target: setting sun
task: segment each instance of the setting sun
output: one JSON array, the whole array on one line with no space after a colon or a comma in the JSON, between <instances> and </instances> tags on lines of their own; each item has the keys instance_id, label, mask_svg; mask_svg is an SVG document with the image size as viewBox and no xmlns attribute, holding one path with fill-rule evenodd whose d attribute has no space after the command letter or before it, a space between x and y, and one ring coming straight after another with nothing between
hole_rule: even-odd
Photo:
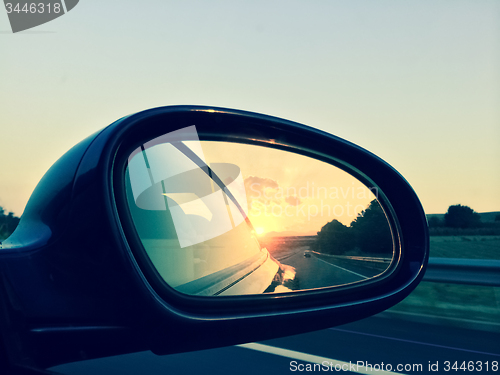
<instances>
[{"instance_id":1,"label":"setting sun","mask_svg":"<svg viewBox=\"0 0 500 375\"><path fill-rule=\"evenodd\" d=\"M264 228L260 227L256 227L255 230L257 235L260 235L264 233L265 232Z\"/></svg>"}]
</instances>

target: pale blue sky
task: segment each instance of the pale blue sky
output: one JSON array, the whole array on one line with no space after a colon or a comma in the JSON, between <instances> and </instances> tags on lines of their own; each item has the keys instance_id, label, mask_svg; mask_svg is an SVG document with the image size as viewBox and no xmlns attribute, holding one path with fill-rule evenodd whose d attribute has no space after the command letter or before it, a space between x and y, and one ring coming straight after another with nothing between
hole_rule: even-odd
<instances>
[{"instance_id":1,"label":"pale blue sky","mask_svg":"<svg viewBox=\"0 0 500 375\"><path fill-rule=\"evenodd\" d=\"M200 104L242 109L282 117L319 128L349 140L377 154L396 168L412 184L428 213L443 213L450 204L467 204L479 212L500 210L500 2L496 1L274 1L103 1L82 0L71 12L51 22L18 34L11 34L6 11L0 11L0 107L1 135L0 205L20 216L33 189L46 170L67 150L88 135L127 114L157 106L177 104Z\"/></svg>"}]
</instances>

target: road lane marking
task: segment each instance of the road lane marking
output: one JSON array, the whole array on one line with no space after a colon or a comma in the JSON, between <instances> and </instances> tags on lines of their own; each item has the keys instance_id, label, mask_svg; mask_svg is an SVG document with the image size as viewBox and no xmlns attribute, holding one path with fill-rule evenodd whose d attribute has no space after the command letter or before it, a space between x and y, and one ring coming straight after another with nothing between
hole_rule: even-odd
<instances>
[{"instance_id":1,"label":"road lane marking","mask_svg":"<svg viewBox=\"0 0 500 375\"><path fill-rule=\"evenodd\" d=\"M448 346L417 341L410 340L406 339L402 339L391 337L380 335L366 333L336 328L328 328L331 330L349 333L362 335L379 338L410 343L423 345L436 347L453 350L468 352L477 354L488 355L499 357L500 354L491 353L485 352L466 349Z\"/></svg>"},{"instance_id":2,"label":"road lane marking","mask_svg":"<svg viewBox=\"0 0 500 375\"><path fill-rule=\"evenodd\" d=\"M249 343L245 344L236 345L236 346L244 348L258 351L281 356L298 360L322 365L323 363L327 362L329 366L335 366L337 365L341 367L343 366L349 368L351 364L348 362L341 361L319 356L304 353L281 348L261 344L253 343ZM386 371L377 371L359 370L359 367L357 371L353 370L349 370L348 372L371 375L375 373L378 374L403 374L401 373Z\"/></svg>"},{"instance_id":3,"label":"road lane marking","mask_svg":"<svg viewBox=\"0 0 500 375\"><path fill-rule=\"evenodd\" d=\"M339 266L333 264L325 261L317 257L316 258L316 259L325 263L331 266L339 268L347 272L349 272L361 277L365 278L363 279L368 279L369 277L362 275Z\"/></svg>"}]
</instances>

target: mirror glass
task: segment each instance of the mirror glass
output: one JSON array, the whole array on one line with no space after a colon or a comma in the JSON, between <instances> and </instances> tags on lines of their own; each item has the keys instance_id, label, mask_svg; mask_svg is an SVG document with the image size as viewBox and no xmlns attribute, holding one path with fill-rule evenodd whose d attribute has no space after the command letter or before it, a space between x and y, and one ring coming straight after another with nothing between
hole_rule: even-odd
<instances>
[{"instance_id":1,"label":"mirror glass","mask_svg":"<svg viewBox=\"0 0 500 375\"><path fill-rule=\"evenodd\" d=\"M177 291L191 295L214 296L287 292L360 283L385 273L393 259L393 241L390 226L379 202L377 188L366 186L348 173L330 164L302 155L274 148L240 143L198 140L195 125L163 135L142 145L131 153L125 173L126 195L133 223L147 256L162 279Z\"/></svg>"}]
</instances>

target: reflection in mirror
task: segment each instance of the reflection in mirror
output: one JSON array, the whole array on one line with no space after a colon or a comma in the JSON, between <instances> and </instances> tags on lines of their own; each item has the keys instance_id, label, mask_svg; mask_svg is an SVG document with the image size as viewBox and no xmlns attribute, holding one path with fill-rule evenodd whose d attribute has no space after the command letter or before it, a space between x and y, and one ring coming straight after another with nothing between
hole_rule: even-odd
<instances>
[{"instance_id":1,"label":"reflection in mirror","mask_svg":"<svg viewBox=\"0 0 500 375\"><path fill-rule=\"evenodd\" d=\"M306 156L268 147L229 142L199 141L194 125L151 140L135 150L128 159L125 180L128 204L135 228L148 258L160 277L170 286L182 293L204 296L233 295L287 292L351 284L373 279L386 271L393 260L393 241L389 223L379 202L377 188L368 187L346 172L332 165Z\"/></svg>"}]
</instances>

